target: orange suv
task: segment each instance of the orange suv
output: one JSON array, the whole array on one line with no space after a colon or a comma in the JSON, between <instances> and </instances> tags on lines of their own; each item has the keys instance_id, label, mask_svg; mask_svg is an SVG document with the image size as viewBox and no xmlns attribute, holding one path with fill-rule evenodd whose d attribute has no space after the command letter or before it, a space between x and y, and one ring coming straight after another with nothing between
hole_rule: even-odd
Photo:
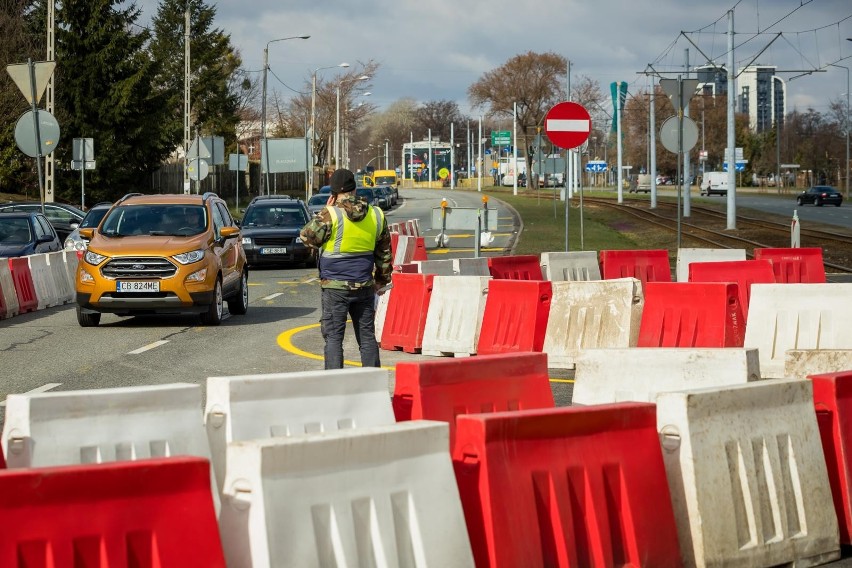
<instances>
[{"instance_id":1,"label":"orange suv","mask_svg":"<svg viewBox=\"0 0 852 568\"><path fill-rule=\"evenodd\" d=\"M89 245L78 266L76 277L77 319L82 327L98 326L102 313L113 313L124 316L152 314L199 314L204 325L219 325L223 314L223 301L227 301L230 314L245 314L248 306L248 271L239 228L232 218L224 201L213 193L201 195L153 195L129 194L115 203L104 217L97 229L80 229L81 237L89 239Z\"/></svg>"}]
</instances>

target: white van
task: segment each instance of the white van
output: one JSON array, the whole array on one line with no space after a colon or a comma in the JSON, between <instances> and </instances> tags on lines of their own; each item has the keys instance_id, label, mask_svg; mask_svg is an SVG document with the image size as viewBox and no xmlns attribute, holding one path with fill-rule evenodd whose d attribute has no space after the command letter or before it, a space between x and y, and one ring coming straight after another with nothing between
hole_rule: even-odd
<instances>
[{"instance_id":1,"label":"white van","mask_svg":"<svg viewBox=\"0 0 852 568\"><path fill-rule=\"evenodd\" d=\"M710 196L715 194L724 196L727 195L728 187L728 172L705 172L700 187L700 195L704 196L705 195Z\"/></svg>"}]
</instances>

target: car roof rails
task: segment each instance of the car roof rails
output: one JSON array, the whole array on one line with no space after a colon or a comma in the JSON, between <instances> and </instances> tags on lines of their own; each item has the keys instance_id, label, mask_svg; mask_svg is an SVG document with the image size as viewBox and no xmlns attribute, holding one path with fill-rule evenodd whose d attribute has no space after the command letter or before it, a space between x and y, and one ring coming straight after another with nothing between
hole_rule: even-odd
<instances>
[{"instance_id":1,"label":"car roof rails","mask_svg":"<svg viewBox=\"0 0 852 568\"><path fill-rule=\"evenodd\" d=\"M112 201L101 201L103 202L99 202L91 206L92 207L106 206L110 206L114 204L113 203Z\"/></svg>"},{"instance_id":2,"label":"car roof rails","mask_svg":"<svg viewBox=\"0 0 852 568\"><path fill-rule=\"evenodd\" d=\"M202 196L202 202L206 202L208 198L218 198L219 196L214 192L205 192Z\"/></svg>"},{"instance_id":3,"label":"car roof rails","mask_svg":"<svg viewBox=\"0 0 852 568\"><path fill-rule=\"evenodd\" d=\"M132 197L144 195L142 193L136 192L132 192L134 193L129 193L120 198L116 203L117 204L118 204Z\"/></svg>"}]
</instances>

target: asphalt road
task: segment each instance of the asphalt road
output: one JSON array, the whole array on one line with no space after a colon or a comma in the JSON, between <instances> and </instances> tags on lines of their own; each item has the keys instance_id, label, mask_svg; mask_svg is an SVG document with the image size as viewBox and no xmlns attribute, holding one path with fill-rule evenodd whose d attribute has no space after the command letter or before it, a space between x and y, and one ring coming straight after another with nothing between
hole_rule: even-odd
<instances>
[{"instance_id":1,"label":"asphalt road","mask_svg":"<svg viewBox=\"0 0 852 568\"><path fill-rule=\"evenodd\" d=\"M124 317L105 314L97 328L78 327L73 304L20 315L0 322L0 401L8 394L42 390L69 390L185 382L204 385L207 377L273 373L322 369L323 341L319 332L320 294L316 269L282 268L251 270L249 281L250 308L245 316L227 316L220 327L202 327L194 316ZM473 231L452 231L449 248L437 249L433 238L441 230L431 228L432 207L440 207L441 198L446 197L451 207L477 207L482 201L477 193L402 189L403 203L387 213L389 223L418 218L432 258L473 257ZM510 210L492 200L498 220L494 241L482 254L499 254L514 242L517 224ZM389 368L392 388L393 367L398 361L423 360L423 356L395 351L381 351L382 363ZM346 359L354 364L359 360L357 346L350 328L344 346ZM555 383L559 400L565 405L570 401L566 383Z\"/></svg>"}]
</instances>

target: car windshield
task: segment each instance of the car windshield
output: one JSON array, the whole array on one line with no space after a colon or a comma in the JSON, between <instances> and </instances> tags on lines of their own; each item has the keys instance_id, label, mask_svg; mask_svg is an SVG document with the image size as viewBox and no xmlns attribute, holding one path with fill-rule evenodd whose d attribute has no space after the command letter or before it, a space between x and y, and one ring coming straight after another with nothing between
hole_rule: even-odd
<instances>
[{"instance_id":1,"label":"car windshield","mask_svg":"<svg viewBox=\"0 0 852 568\"><path fill-rule=\"evenodd\" d=\"M374 194L372 189L364 188L357 188L356 193L357 197L365 199L369 202L374 199Z\"/></svg>"},{"instance_id":2,"label":"car windshield","mask_svg":"<svg viewBox=\"0 0 852 568\"><path fill-rule=\"evenodd\" d=\"M4 218L0 226L0 244L24 244L29 243L32 239L30 225L28 219L24 217L16 218Z\"/></svg>"},{"instance_id":3,"label":"car windshield","mask_svg":"<svg viewBox=\"0 0 852 568\"><path fill-rule=\"evenodd\" d=\"M138 205L125 205L113 208L102 224L101 233L109 237L121 237L137 235L181 236L191 236L199 234L205 231L208 223L205 206L196 205L173 204L142 204Z\"/></svg>"},{"instance_id":4,"label":"car windshield","mask_svg":"<svg viewBox=\"0 0 852 568\"><path fill-rule=\"evenodd\" d=\"M109 206L104 208L91 209L86 215L80 224L80 228L92 228L97 227L100 222L109 210Z\"/></svg>"},{"instance_id":5,"label":"car windshield","mask_svg":"<svg viewBox=\"0 0 852 568\"><path fill-rule=\"evenodd\" d=\"M377 176L374 181L378 185L393 185L395 182L395 177L389 176Z\"/></svg>"},{"instance_id":6,"label":"car windshield","mask_svg":"<svg viewBox=\"0 0 852 568\"><path fill-rule=\"evenodd\" d=\"M307 205L322 205L326 204L328 200L328 195L318 194L311 197Z\"/></svg>"},{"instance_id":7,"label":"car windshield","mask_svg":"<svg viewBox=\"0 0 852 568\"><path fill-rule=\"evenodd\" d=\"M308 220L305 216L304 211L299 207L295 205L258 205L248 208L242 222L242 227L266 227L283 226L287 227L304 226Z\"/></svg>"}]
</instances>

